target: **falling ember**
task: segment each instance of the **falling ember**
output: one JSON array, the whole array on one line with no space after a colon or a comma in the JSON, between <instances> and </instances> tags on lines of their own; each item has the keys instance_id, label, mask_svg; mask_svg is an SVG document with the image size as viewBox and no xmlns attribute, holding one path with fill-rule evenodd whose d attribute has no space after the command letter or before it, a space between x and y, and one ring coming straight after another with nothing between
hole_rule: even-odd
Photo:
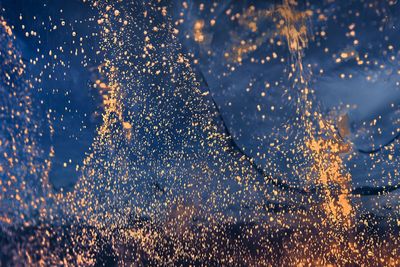
<instances>
[{"instance_id":1,"label":"falling ember","mask_svg":"<svg viewBox=\"0 0 400 267\"><path fill-rule=\"evenodd\" d=\"M198 266L400 266L400 171L400 81L398 40L400 4L395 1L288 0L274 1L145 1L55 1L39 0L34 3L0 0L0 132L0 266Z\"/></svg>"}]
</instances>

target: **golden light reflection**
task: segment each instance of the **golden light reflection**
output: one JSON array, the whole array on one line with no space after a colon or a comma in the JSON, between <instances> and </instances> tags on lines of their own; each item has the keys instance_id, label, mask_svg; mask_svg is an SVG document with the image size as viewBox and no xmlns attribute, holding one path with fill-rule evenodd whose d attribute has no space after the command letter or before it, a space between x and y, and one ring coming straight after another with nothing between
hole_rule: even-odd
<instances>
[{"instance_id":1,"label":"golden light reflection","mask_svg":"<svg viewBox=\"0 0 400 267\"><path fill-rule=\"evenodd\" d=\"M325 72L313 73L313 64L307 60L308 48L319 38L327 38L330 34L325 30L313 32L312 20L327 22L331 17L306 1L284 0L267 8L251 5L236 9L233 4L224 7L220 13L238 26L225 35L232 37L219 56L226 67L220 76L236 75L235 68L254 64L283 66L280 79L288 82L261 81L262 87L257 93L261 100L239 103L258 113L268 110L269 119L284 109L278 101L272 100L274 89L282 87L282 101L294 109L291 120L271 129L272 133L262 133L269 142L257 153L236 141L239 134L232 134L214 97L215 83L207 84L206 77L200 77L196 65L203 63L201 55L205 50L206 58L214 56L211 48L217 38L213 32L221 23L216 15L202 17L203 12L217 13L219 3L200 3L195 8L199 15L185 24L185 14L193 6L184 1L176 23L172 14L173 7L160 2L132 3L121 1L89 1L90 7L95 10L100 39L97 49L102 61L96 68L97 72L92 82L100 101L102 119L90 148L79 169L79 179L69 192L53 190L49 178L57 154L52 143L46 151L39 142L43 136L56 134L51 119L54 113L47 112L46 124L39 119L32 104L33 89L39 77L28 76L27 63L16 48L17 38L4 17L0 18L1 95L0 114L6 123L0 125L0 221L4 242L1 247L11 266L95 266L99 264L129 266L197 265L218 266L400 266L399 247L399 201L396 185L368 187L353 187L352 159L359 157L375 166L381 164L396 169L390 178L397 175L396 143L377 148L391 152L384 158L358 148L348 108L340 110L333 117L326 113L317 99L314 79ZM335 65L354 60L357 66L371 63L367 55L355 48L347 47L328 57ZM179 38L193 40L199 47L199 55L184 51ZM350 23L346 28L346 38L359 38L358 24ZM246 87L246 92L257 90L258 83L253 78ZM377 127L381 118L374 118L370 124ZM189 24L187 33L176 26ZM74 30L72 36L77 39L80 35ZM352 73L338 77L353 78ZM58 58L49 52L52 60ZM368 208L377 213L363 211Z\"/></svg>"}]
</instances>

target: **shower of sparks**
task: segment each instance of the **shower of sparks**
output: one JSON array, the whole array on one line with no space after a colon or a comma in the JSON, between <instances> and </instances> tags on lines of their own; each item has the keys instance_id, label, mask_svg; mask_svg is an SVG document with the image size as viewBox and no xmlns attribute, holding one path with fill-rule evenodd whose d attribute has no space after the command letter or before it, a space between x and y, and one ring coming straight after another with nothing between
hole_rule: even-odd
<instances>
[{"instance_id":1,"label":"shower of sparks","mask_svg":"<svg viewBox=\"0 0 400 267\"><path fill-rule=\"evenodd\" d=\"M392 0L312 1L296 0L240 2L230 1L183 1L71 0L71 5L41 0L38 9L27 10L9 0L0 0L0 184L1 266L176 266L400 266L400 176L399 172L400 108L400 53L397 49L400 4ZM361 107L347 96L355 93L368 99L371 107ZM78 16L73 8L82 8Z\"/></svg>"}]
</instances>

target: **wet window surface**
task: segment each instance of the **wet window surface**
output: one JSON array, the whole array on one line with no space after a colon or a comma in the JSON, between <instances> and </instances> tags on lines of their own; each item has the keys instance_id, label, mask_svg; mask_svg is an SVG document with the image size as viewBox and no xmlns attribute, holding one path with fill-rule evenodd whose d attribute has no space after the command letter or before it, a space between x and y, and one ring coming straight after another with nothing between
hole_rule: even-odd
<instances>
[{"instance_id":1,"label":"wet window surface","mask_svg":"<svg viewBox=\"0 0 400 267\"><path fill-rule=\"evenodd\" d=\"M0 0L0 266L359 266L400 266L400 194L400 49L400 4L395 0L368 0L186 1Z\"/></svg>"}]
</instances>

